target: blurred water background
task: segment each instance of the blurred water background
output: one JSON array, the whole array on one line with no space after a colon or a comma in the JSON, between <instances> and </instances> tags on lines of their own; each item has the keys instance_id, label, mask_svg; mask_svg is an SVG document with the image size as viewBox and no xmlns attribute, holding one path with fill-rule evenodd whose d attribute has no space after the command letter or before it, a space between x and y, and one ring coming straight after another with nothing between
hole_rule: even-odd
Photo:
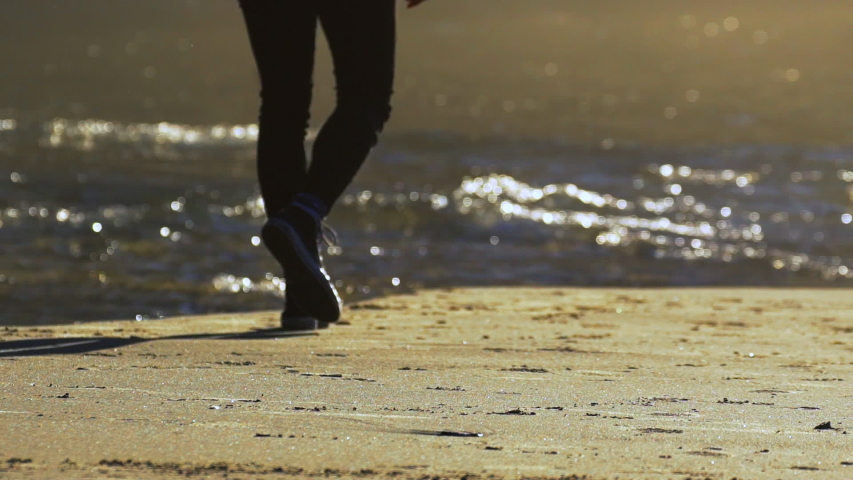
<instances>
[{"instance_id":1,"label":"blurred water background","mask_svg":"<svg viewBox=\"0 0 853 480\"><path fill-rule=\"evenodd\" d=\"M400 12L399 66L393 118L382 141L330 219L342 242L326 252L328 267L348 300L430 287L468 285L693 286L703 285L850 286L853 282L853 67L847 49L853 39L851 2L731 1L432 0L419 9ZM280 308L283 286L276 265L256 238L264 217L253 171L258 84L239 9L232 0L4 0L0 9L0 187L0 324L37 324ZM320 42L313 125L318 128L333 104L329 56Z\"/></svg>"}]
</instances>

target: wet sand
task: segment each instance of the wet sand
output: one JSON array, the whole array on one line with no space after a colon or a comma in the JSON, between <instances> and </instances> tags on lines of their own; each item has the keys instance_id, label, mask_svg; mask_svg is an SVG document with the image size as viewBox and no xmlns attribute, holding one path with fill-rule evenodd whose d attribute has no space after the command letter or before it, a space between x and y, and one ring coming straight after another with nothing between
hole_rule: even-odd
<instances>
[{"instance_id":1,"label":"wet sand","mask_svg":"<svg viewBox=\"0 0 853 480\"><path fill-rule=\"evenodd\" d=\"M47 327L0 328L0 416L0 478L278 478L537 478L702 479L853 478L852 435L853 299L843 290L709 289L616 290L612 289L492 288L429 291L357 304L346 311L346 323L318 333L292 336L263 330L276 326L275 312Z\"/></svg>"}]
</instances>

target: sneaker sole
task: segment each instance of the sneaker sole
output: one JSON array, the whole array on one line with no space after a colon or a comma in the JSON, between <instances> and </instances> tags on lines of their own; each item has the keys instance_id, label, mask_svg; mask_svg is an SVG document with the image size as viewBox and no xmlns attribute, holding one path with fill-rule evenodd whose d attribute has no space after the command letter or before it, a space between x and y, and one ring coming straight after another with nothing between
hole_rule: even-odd
<instances>
[{"instance_id":1,"label":"sneaker sole","mask_svg":"<svg viewBox=\"0 0 853 480\"><path fill-rule=\"evenodd\" d=\"M269 220L262 230L261 235L266 246L272 254L287 272L287 276L294 281L286 286L292 293L292 299L304 312L322 322L335 322L339 319L341 311L338 297L327 276L321 269L313 267L316 263L311 253L305 248L296 231L287 223L274 218Z\"/></svg>"},{"instance_id":2,"label":"sneaker sole","mask_svg":"<svg viewBox=\"0 0 853 480\"><path fill-rule=\"evenodd\" d=\"M305 331L326 329L330 326L329 322L320 321L312 317L306 315L297 317L291 316L286 317L282 316L280 320L281 330L288 331Z\"/></svg>"}]
</instances>

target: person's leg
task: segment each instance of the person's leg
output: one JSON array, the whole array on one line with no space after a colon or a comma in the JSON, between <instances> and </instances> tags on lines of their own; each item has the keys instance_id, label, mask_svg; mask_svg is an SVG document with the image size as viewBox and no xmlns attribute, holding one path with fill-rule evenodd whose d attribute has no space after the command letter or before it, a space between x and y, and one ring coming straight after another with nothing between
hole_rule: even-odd
<instances>
[{"instance_id":1,"label":"person's leg","mask_svg":"<svg viewBox=\"0 0 853 480\"><path fill-rule=\"evenodd\" d=\"M261 81L261 101L257 155L258 177L267 215L277 212L287 206L296 194L305 188L307 166L304 143L310 112L317 18L317 8L314 1L252 0L240 0L240 2Z\"/></svg>"},{"instance_id":2,"label":"person's leg","mask_svg":"<svg viewBox=\"0 0 853 480\"><path fill-rule=\"evenodd\" d=\"M260 188L268 216L276 214L289 205L298 192L304 189L307 177L307 166L304 141L310 113L317 19L317 10L313 2L291 1L239 0L261 82L261 102L257 151L257 166ZM294 281L286 271L287 285L285 307L281 317L281 328L292 330L308 330L326 326L302 310L293 299Z\"/></svg>"},{"instance_id":3,"label":"person's leg","mask_svg":"<svg viewBox=\"0 0 853 480\"><path fill-rule=\"evenodd\" d=\"M311 164L308 173L307 192L321 200L328 211L351 182L371 150L390 115L395 62L395 0L354 1L350 0L313 0L319 10L319 18L332 53L335 72L337 95L337 108L323 126L314 144Z\"/></svg>"}]
</instances>

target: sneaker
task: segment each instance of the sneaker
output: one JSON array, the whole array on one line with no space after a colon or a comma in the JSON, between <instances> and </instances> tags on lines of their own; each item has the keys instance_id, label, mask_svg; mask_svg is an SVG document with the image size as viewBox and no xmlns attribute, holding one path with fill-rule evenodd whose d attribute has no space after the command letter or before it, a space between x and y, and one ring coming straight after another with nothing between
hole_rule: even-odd
<instances>
[{"instance_id":1,"label":"sneaker","mask_svg":"<svg viewBox=\"0 0 853 480\"><path fill-rule=\"evenodd\" d=\"M280 319L281 329L288 331L315 330L329 328L329 323L320 321L306 313L294 303L285 303L284 311L281 314Z\"/></svg>"},{"instance_id":2,"label":"sneaker","mask_svg":"<svg viewBox=\"0 0 853 480\"><path fill-rule=\"evenodd\" d=\"M324 238L322 217L311 207L297 200L284 210L269 217L262 230L261 235L265 245L287 273L289 297L301 311L321 322L336 322L340 317L342 305L341 299L324 268L319 249L320 240Z\"/></svg>"}]
</instances>

